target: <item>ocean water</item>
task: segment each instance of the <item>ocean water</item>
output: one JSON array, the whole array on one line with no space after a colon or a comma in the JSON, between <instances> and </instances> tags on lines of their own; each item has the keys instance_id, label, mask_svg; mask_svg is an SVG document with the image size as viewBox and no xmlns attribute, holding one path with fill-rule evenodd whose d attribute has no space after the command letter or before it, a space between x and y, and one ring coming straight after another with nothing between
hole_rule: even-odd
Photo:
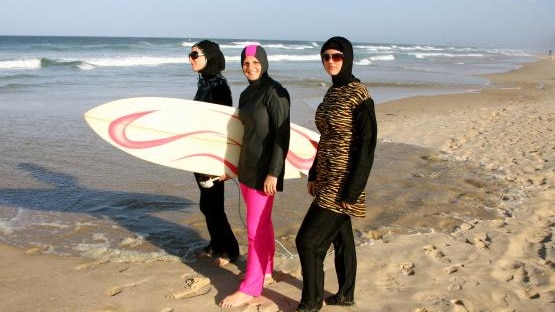
<instances>
[{"instance_id":1,"label":"ocean water","mask_svg":"<svg viewBox=\"0 0 555 312\"><path fill-rule=\"evenodd\" d=\"M116 99L139 96L157 96L192 99L196 89L197 75L191 71L187 56L191 46L198 40L191 38L25 37L0 36L0 215L0 240L9 244L58 254L108 259L115 261L141 261L179 258L193 261L191 250L206 244L207 236L203 218L198 209L198 194L192 174L150 164L122 153L105 143L90 130L82 118L83 113L95 106ZM355 51L354 74L366 84L378 104L412 95L470 92L483 88L489 82L479 75L509 71L534 59L528 51L488 48L372 43L354 43ZM227 67L224 73L230 83L235 103L247 83L240 69L240 51L248 42L258 42L267 49L271 76L282 83L290 92L292 100L292 121L314 129L312 116L330 82L321 65L319 53L322 42L309 41L213 39L219 43L226 58ZM230 220L240 239L245 237L240 196L236 184L231 180L227 184L226 203ZM305 212L288 207L274 212L274 220L278 237L291 237ZM305 184L297 181L277 199L276 206L295 203L302 207L308 207L310 199L295 186Z\"/></svg>"}]
</instances>

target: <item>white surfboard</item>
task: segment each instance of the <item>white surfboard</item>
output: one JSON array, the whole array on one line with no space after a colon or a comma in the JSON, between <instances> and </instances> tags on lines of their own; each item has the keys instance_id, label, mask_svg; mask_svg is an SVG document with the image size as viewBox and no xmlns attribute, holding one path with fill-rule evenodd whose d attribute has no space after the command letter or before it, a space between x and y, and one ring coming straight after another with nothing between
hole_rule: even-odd
<instances>
[{"instance_id":1,"label":"white surfboard","mask_svg":"<svg viewBox=\"0 0 555 312\"><path fill-rule=\"evenodd\" d=\"M243 132L243 126L239 119L237 108L203 102L182 99L155 97L139 97L113 101L94 108L84 114L85 120L98 135L114 146L138 158L157 164L179 169L219 176L225 173L232 177L237 177L237 167ZM319 138L318 134L308 129L291 123L290 144L286 161L285 178L297 178L307 175L314 159Z\"/></svg>"}]
</instances>

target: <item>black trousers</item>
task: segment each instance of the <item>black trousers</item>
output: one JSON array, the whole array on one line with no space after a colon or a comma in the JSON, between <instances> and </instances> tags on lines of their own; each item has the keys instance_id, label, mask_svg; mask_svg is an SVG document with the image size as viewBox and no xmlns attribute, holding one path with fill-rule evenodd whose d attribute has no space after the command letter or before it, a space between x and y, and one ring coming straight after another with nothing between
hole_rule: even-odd
<instances>
[{"instance_id":1,"label":"black trousers","mask_svg":"<svg viewBox=\"0 0 555 312\"><path fill-rule=\"evenodd\" d=\"M350 216L321 208L313 204L307 213L296 237L296 244L300 259L303 277L303 285L301 303L305 308L318 310L323 306L324 282L324 276L323 263L330 245L333 244L335 252L335 266L339 288L337 294L348 301L354 301L354 296L357 264L355 244Z\"/></svg>"},{"instance_id":2,"label":"black trousers","mask_svg":"<svg viewBox=\"0 0 555 312\"><path fill-rule=\"evenodd\" d=\"M200 211L204 214L208 231L210 236L210 247L215 255L221 255L226 252L230 259L238 258L239 254L239 245L230 225L225 212L224 201L224 182L220 181L214 181L214 185L210 188L204 188L200 186L199 182L207 179L205 175L195 173L195 177L200 191Z\"/></svg>"}]
</instances>

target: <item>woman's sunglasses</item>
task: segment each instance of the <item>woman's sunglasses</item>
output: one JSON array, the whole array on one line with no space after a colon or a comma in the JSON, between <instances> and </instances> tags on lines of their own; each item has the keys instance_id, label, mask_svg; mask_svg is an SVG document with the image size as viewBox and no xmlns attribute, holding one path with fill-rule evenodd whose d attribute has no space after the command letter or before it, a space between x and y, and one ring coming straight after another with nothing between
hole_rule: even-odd
<instances>
[{"instance_id":1,"label":"woman's sunglasses","mask_svg":"<svg viewBox=\"0 0 555 312\"><path fill-rule=\"evenodd\" d=\"M189 58L193 59L191 60L195 60L197 59L201 56L204 56L204 54L199 54L199 52L197 51L191 51L193 52L189 53Z\"/></svg>"},{"instance_id":2,"label":"woman's sunglasses","mask_svg":"<svg viewBox=\"0 0 555 312\"><path fill-rule=\"evenodd\" d=\"M344 57L344 54L342 53L334 53L332 54L322 53L321 56L323 60L327 62L328 61L331 59L335 62L338 62L343 61Z\"/></svg>"}]
</instances>

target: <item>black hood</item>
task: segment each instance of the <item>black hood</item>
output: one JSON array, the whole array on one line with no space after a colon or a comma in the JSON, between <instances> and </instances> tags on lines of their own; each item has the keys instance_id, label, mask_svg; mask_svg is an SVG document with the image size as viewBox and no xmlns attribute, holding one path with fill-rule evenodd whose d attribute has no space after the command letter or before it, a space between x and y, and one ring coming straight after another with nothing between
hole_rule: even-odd
<instances>
[{"instance_id":1,"label":"black hood","mask_svg":"<svg viewBox=\"0 0 555 312\"><path fill-rule=\"evenodd\" d=\"M214 76L220 74L225 68L225 58L219 47L220 46L216 43L208 40L204 40L199 42L194 45L201 49L206 58L207 62L206 66L200 71L201 74Z\"/></svg>"},{"instance_id":2,"label":"black hood","mask_svg":"<svg viewBox=\"0 0 555 312\"><path fill-rule=\"evenodd\" d=\"M268 75L267 71L268 71L269 64L266 51L261 46L257 45L250 45L245 47L242 51L241 56L241 67L247 55L248 56L254 56L258 61L261 65L261 71L260 78L256 81L258 81L262 78L267 77Z\"/></svg>"},{"instance_id":3,"label":"black hood","mask_svg":"<svg viewBox=\"0 0 555 312\"><path fill-rule=\"evenodd\" d=\"M321 53L323 53L329 49L334 49L339 51L343 53L344 57L342 66L340 72L336 75L332 76L332 79L334 86L342 86L354 81L359 81L353 75L352 73L354 58L353 48L351 43L348 39L339 36L335 36L327 40L324 44L321 49Z\"/></svg>"}]
</instances>

